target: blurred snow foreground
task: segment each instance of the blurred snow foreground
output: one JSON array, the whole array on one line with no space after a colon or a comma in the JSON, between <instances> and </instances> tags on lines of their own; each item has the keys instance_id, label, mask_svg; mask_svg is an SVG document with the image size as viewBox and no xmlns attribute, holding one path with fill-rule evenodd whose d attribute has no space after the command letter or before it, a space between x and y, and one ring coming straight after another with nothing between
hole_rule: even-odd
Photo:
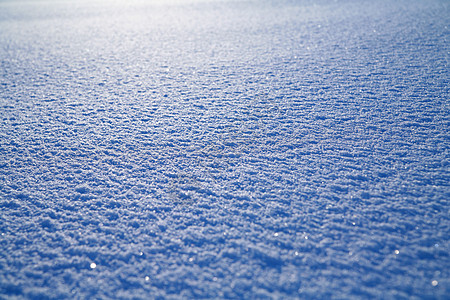
<instances>
[{"instance_id":1,"label":"blurred snow foreground","mask_svg":"<svg viewBox=\"0 0 450 300\"><path fill-rule=\"evenodd\" d=\"M8 1L0 1L0 299L165 299L221 298L270 299L444 299L450 295L449 218L449 1L422 1L269 1Z\"/></svg>"}]
</instances>

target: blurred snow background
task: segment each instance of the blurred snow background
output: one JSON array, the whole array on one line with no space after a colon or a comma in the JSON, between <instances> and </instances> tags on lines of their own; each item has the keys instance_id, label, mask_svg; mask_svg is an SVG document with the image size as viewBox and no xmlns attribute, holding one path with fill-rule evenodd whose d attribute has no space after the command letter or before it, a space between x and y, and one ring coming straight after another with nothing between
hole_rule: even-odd
<instances>
[{"instance_id":1,"label":"blurred snow background","mask_svg":"<svg viewBox=\"0 0 450 300\"><path fill-rule=\"evenodd\" d=\"M15 299L109 298L134 299L165 298L444 299L450 295L449 218L449 7L449 1L351 1L230 1L22 1L2 0L0 10L0 298Z\"/></svg>"}]
</instances>

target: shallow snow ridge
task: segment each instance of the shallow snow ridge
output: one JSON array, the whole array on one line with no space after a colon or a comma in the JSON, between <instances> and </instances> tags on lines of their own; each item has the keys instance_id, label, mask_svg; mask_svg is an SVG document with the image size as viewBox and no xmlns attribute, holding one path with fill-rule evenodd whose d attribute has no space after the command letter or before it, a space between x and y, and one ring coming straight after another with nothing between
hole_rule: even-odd
<instances>
[{"instance_id":1,"label":"shallow snow ridge","mask_svg":"<svg viewBox=\"0 0 450 300\"><path fill-rule=\"evenodd\" d=\"M285 1L48 1L3 1L0 6L0 299L153 299L157 298L188 299L211 298L254 299L444 299L450 295L449 215L449 1Z\"/></svg>"}]
</instances>

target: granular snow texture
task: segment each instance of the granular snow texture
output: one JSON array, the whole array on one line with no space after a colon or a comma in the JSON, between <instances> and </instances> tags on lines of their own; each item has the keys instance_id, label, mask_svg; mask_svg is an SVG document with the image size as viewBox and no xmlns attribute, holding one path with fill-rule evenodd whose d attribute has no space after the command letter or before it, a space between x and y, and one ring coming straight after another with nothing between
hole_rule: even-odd
<instances>
[{"instance_id":1,"label":"granular snow texture","mask_svg":"<svg viewBox=\"0 0 450 300\"><path fill-rule=\"evenodd\" d=\"M229 298L238 299L448 299L450 294L449 127L449 2L436 0L386 1L287 1L216 1L212 0L166 1L8 1L0 3L0 299L157 299Z\"/></svg>"}]
</instances>

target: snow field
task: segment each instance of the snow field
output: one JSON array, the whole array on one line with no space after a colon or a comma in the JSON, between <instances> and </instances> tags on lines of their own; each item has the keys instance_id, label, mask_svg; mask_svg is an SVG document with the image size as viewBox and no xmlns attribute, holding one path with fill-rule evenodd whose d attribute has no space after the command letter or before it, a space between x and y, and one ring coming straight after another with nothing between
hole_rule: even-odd
<instances>
[{"instance_id":1,"label":"snow field","mask_svg":"<svg viewBox=\"0 0 450 300\"><path fill-rule=\"evenodd\" d=\"M263 299L445 299L449 294L449 177L448 44L449 4L445 1L347 1L289 1L87 2L54 1L0 2L0 297L11 299L115 298L124 299L250 298Z\"/></svg>"}]
</instances>

